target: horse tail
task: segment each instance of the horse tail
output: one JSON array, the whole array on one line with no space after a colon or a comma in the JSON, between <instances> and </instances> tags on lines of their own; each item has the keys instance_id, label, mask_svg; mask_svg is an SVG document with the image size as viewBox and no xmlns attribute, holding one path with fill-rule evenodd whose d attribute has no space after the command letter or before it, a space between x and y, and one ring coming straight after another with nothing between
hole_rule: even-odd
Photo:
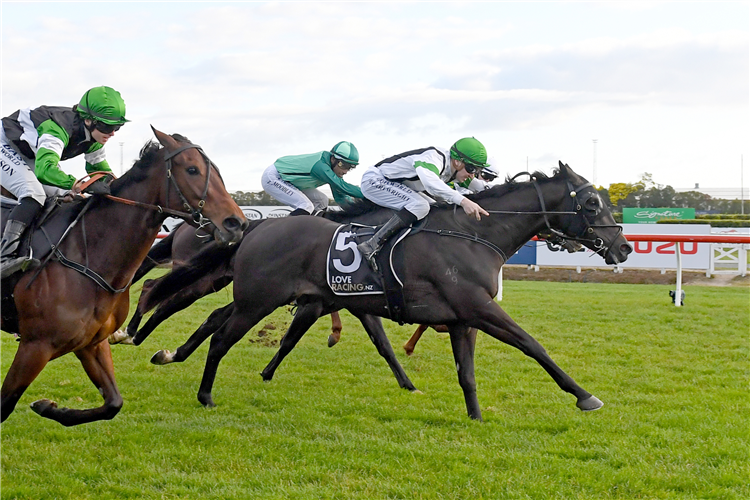
<instances>
[{"instance_id":1,"label":"horse tail","mask_svg":"<svg viewBox=\"0 0 750 500\"><path fill-rule=\"evenodd\" d=\"M176 231L182 224L177 226L164 238L154 245L152 247L148 253L146 258L136 272L132 281L133 284L139 281L150 271L159 264L163 264L169 262L172 257L172 246Z\"/></svg>"},{"instance_id":2,"label":"horse tail","mask_svg":"<svg viewBox=\"0 0 750 500\"><path fill-rule=\"evenodd\" d=\"M174 292L189 287L198 280L212 274L222 274L232 276L233 258L241 243L229 246L222 245L216 242L211 242L205 246L188 261L184 264L174 268L167 274L157 279L152 287L143 293L139 307L144 313L149 311L174 294ZM266 219L256 221L252 221L243 234L246 235Z\"/></svg>"}]
</instances>

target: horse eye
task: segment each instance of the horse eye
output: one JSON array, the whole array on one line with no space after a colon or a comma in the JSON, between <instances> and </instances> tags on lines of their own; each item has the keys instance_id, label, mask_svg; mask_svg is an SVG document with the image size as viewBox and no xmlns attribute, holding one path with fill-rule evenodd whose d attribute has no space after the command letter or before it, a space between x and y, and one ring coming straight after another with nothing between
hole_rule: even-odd
<instances>
[{"instance_id":1,"label":"horse eye","mask_svg":"<svg viewBox=\"0 0 750 500\"><path fill-rule=\"evenodd\" d=\"M199 174L199 170L197 167L193 166L186 168L188 174L191 175L197 175Z\"/></svg>"},{"instance_id":2,"label":"horse eye","mask_svg":"<svg viewBox=\"0 0 750 500\"><path fill-rule=\"evenodd\" d=\"M584 205L589 209L594 210L598 208L599 206L599 202L597 198L595 197L591 197L585 201Z\"/></svg>"}]
</instances>

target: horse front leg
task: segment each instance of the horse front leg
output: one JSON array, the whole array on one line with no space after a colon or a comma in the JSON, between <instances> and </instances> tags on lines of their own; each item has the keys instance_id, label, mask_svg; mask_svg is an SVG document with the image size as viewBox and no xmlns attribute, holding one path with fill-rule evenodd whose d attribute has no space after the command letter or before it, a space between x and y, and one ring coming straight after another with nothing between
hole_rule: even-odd
<instances>
[{"instance_id":1,"label":"horse front leg","mask_svg":"<svg viewBox=\"0 0 750 500\"><path fill-rule=\"evenodd\" d=\"M215 406L212 396L212 389L220 362L229 350L233 346L255 325L275 309L276 305L263 304L261 308L250 310L246 308L236 307L231 308L232 312L229 318L213 335L211 341L204 371L197 397L200 403L207 407Z\"/></svg>"},{"instance_id":2,"label":"horse front leg","mask_svg":"<svg viewBox=\"0 0 750 500\"><path fill-rule=\"evenodd\" d=\"M467 409L468 416L472 419L482 421L481 411L478 400L476 388L474 358L477 330L476 328L471 328L465 325L454 325L449 327L450 338L460 387L462 388Z\"/></svg>"},{"instance_id":3,"label":"horse front leg","mask_svg":"<svg viewBox=\"0 0 750 500\"><path fill-rule=\"evenodd\" d=\"M272 380L276 370L285 357L292 351L299 341L321 315L323 310L322 303L318 301L307 302L306 300L298 299L298 307L293 320L287 331L282 338L280 344L279 349L270 362L261 373L263 380L268 381Z\"/></svg>"},{"instance_id":4,"label":"horse front leg","mask_svg":"<svg viewBox=\"0 0 750 500\"><path fill-rule=\"evenodd\" d=\"M163 365L175 362L183 362L210 336L214 333L227 321L234 311L234 301L226 305L213 311L200 327L194 332L188 340L173 353L168 350L160 350L155 353L150 360L152 364L159 365Z\"/></svg>"},{"instance_id":5,"label":"horse front leg","mask_svg":"<svg viewBox=\"0 0 750 500\"><path fill-rule=\"evenodd\" d=\"M332 332L328 338L328 347L332 347L339 342L342 330L342 324L338 310L331 313L332 326L331 328Z\"/></svg>"},{"instance_id":6,"label":"horse front leg","mask_svg":"<svg viewBox=\"0 0 750 500\"><path fill-rule=\"evenodd\" d=\"M36 378L52 357L52 351L49 346L39 342L26 343L22 339L10 368L3 382L0 392L0 422L4 422L14 410L17 403L28 387Z\"/></svg>"},{"instance_id":7,"label":"horse front leg","mask_svg":"<svg viewBox=\"0 0 750 500\"><path fill-rule=\"evenodd\" d=\"M488 300L487 306L476 311L477 327L491 336L503 342L516 348L539 363L548 373L563 391L570 393L577 398L577 407L583 411L592 411L600 408L604 405L600 400L582 388L552 360L542 345L515 323L505 311L492 300Z\"/></svg>"},{"instance_id":8,"label":"horse front leg","mask_svg":"<svg viewBox=\"0 0 750 500\"><path fill-rule=\"evenodd\" d=\"M397 359L390 343L384 331L380 317L374 316L367 314L358 314L352 313L360 320L370 339L376 347L379 353L387 362L398 382L400 387L408 390L415 393L417 390L404 371Z\"/></svg>"},{"instance_id":9,"label":"horse front leg","mask_svg":"<svg viewBox=\"0 0 750 500\"><path fill-rule=\"evenodd\" d=\"M123 404L123 399L116 384L110 346L106 339L96 344L93 344L75 353L87 374L104 399L104 404L100 407L83 410L78 410L67 408L58 408L56 403L45 399L34 402L31 406L32 410L44 417L56 421L65 426L73 426L100 420L110 420L118 414Z\"/></svg>"}]
</instances>

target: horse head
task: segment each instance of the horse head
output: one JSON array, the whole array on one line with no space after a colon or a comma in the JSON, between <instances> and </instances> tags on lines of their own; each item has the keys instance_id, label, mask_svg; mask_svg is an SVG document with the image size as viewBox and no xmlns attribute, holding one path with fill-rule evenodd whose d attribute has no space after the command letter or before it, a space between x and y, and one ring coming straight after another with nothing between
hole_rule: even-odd
<instances>
[{"instance_id":1,"label":"horse head","mask_svg":"<svg viewBox=\"0 0 750 500\"><path fill-rule=\"evenodd\" d=\"M214 227L213 236L219 243L232 244L239 242L248 223L242 211L228 193L216 165L208 158L200 147L187 140L179 140L152 127L153 132L164 149L164 160L167 171L166 207L189 212L191 217L185 219L194 225L205 226L211 223Z\"/></svg>"},{"instance_id":2,"label":"horse head","mask_svg":"<svg viewBox=\"0 0 750 500\"><path fill-rule=\"evenodd\" d=\"M563 239L579 243L595 252L604 258L607 264L618 264L627 260L632 248L622 233L622 227L616 223L612 214L592 184L576 173L566 164L559 162L559 172L553 179L563 185L563 199L558 207L559 211L565 213L549 218L556 221L555 227L549 227L552 232Z\"/></svg>"}]
</instances>

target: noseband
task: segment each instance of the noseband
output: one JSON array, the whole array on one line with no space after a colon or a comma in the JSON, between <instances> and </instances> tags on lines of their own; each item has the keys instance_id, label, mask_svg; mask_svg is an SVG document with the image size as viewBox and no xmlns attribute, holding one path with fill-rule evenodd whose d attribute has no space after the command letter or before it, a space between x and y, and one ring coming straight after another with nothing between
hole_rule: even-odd
<instances>
[{"instance_id":1,"label":"noseband","mask_svg":"<svg viewBox=\"0 0 750 500\"><path fill-rule=\"evenodd\" d=\"M167 183L166 200L165 205L169 205L169 183L170 180L182 202L184 207L190 214L193 220L200 228L208 224L207 219L201 214L204 207L208 191L211 173L213 164L199 145L191 144L186 144L173 151L166 153L164 159L167 170ZM203 158L207 166L207 171L205 185L199 201L197 209L190 204L182 192L172 173L172 159L182 152L190 149L197 149Z\"/></svg>"}]
</instances>

